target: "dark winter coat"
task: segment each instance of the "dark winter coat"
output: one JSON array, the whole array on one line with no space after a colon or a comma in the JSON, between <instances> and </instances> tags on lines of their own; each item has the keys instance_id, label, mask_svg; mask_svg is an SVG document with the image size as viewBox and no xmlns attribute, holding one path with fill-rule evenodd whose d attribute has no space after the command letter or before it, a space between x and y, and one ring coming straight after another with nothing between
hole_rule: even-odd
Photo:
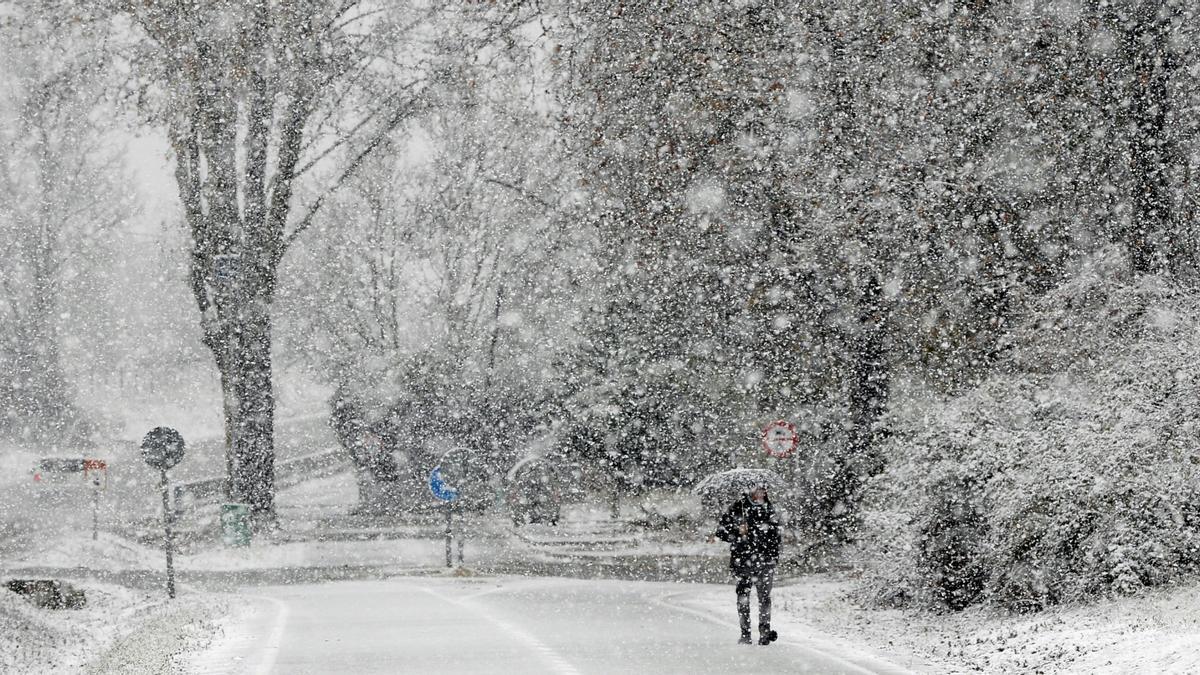
<instances>
[{"instance_id":1,"label":"dark winter coat","mask_svg":"<svg viewBox=\"0 0 1200 675\"><path fill-rule=\"evenodd\" d=\"M715 536L731 544L730 570L737 576L746 576L763 572L776 566L780 552L780 527L777 515L768 498L762 505L754 505L746 494L721 516ZM743 522L748 526L746 535L740 535L740 526Z\"/></svg>"}]
</instances>

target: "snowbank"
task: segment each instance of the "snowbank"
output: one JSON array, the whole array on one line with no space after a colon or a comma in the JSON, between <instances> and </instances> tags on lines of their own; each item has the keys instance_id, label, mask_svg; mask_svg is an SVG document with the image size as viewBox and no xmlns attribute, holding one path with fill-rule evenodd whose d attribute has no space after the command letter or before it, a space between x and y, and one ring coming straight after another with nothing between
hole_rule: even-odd
<instances>
[{"instance_id":1,"label":"snowbank","mask_svg":"<svg viewBox=\"0 0 1200 675\"><path fill-rule=\"evenodd\" d=\"M87 606L77 610L52 610L39 608L6 589L0 589L0 672L25 673L72 672L108 673L155 673L173 671L172 659L203 641L211 631L211 620L225 610L224 601L218 596L183 594L171 603L162 595L89 580L65 579L87 594Z\"/></svg>"},{"instance_id":2,"label":"snowbank","mask_svg":"<svg viewBox=\"0 0 1200 675\"><path fill-rule=\"evenodd\" d=\"M1123 598L1084 605L1058 606L1036 614L1014 614L1001 609L977 606L955 613L864 608L855 602L856 581L839 573L809 576L792 585L780 586L776 592L777 629L820 644L831 641L849 651L864 643L887 654L887 659L918 672L961 673L1136 673L1194 673L1200 671L1200 584L1152 590L1136 598Z\"/></svg>"}]
</instances>

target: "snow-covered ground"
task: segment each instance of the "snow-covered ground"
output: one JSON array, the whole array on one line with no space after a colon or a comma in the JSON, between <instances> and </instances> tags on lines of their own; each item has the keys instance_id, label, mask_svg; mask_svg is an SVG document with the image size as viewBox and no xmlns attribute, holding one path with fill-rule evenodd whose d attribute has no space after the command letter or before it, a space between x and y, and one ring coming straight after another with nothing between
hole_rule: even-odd
<instances>
[{"instance_id":1,"label":"snow-covered ground","mask_svg":"<svg viewBox=\"0 0 1200 675\"><path fill-rule=\"evenodd\" d=\"M839 575L812 575L784 582L777 588L775 624L787 644L857 662L888 663L913 672L948 673L1073 673L1198 672L1200 662L1200 586L1190 586L1155 592L1142 597L1046 611L1024 616L980 610L941 615L907 611L862 609L848 599L854 581ZM225 669L231 662L264 663L263 646L269 644L280 606L271 593L322 595L336 592L336 582L274 591L248 586L235 595L184 584L176 601L167 603L159 587L132 589L69 574L65 577L88 591L88 608L75 611L38 610L9 592L0 596L0 653L5 672L71 671L90 663L95 672L127 672L129 663L172 664L184 654L192 665L177 672L269 672ZM232 567L258 551L260 566L295 563L336 569L352 562L386 562L398 552L410 558L409 564L393 566L379 583L425 588L435 594L454 578L442 568L437 542L345 542L333 549L319 543L263 546L181 560L181 566ZM626 598L645 594L648 603L667 601L703 614L718 630L711 636L715 646L735 634L732 588L724 585L530 578L475 576L469 583L502 586L518 583L527 591L547 592L568 582L584 607L579 611L595 613L586 589L615 584ZM108 554L85 562L113 568L121 561L129 569L162 564L159 552L104 537L92 550L110 549ZM537 624L519 628L531 636L554 635L556 629ZM625 609L638 617L648 608L631 601ZM381 631L400 619L378 616ZM554 647L571 664L571 649ZM607 629L603 622L591 627L601 636ZM603 672L581 666L572 666L579 672ZM622 654L622 644L613 644L614 653ZM471 672L448 666L445 672Z\"/></svg>"},{"instance_id":2,"label":"snow-covered ground","mask_svg":"<svg viewBox=\"0 0 1200 675\"><path fill-rule=\"evenodd\" d=\"M61 673L65 672L130 673L178 672L177 658L205 646L213 632L215 619L226 612L226 598L211 594L185 594L170 602L163 594L89 579L66 576L61 578L86 591L87 603L83 609L67 610L40 609L8 590L0 594L0 673Z\"/></svg>"},{"instance_id":3,"label":"snow-covered ground","mask_svg":"<svg viewBox=\"0 0 1200 675\"><path fill-rule=\"evenodd\" d=\"M806 631L884 650L895 661L925 673L1200 673L1200 583L1153 591L1139 597L1103 601L1081 606L1058 606L1038 613L1019 615L1000 610L973 608L961 612L940 614L905 610L863 609L851 600L855 581L837 573L808 576L778 590L778 607L793 631Z\"/></svg>"},{"instance_id":4,"label":"snow-covered ground","mask_svg":"<svg viewBox=\"0 0 1200 675\"><path fill-rule=\"evenodd\" d=\"M198 651L187 666L195 672L378 673L405 672L620 673L730 673L734 672L887 673L907 672L859 650L841 651L786 633L768 649L737 644L736 620L729 611L713 612L694 604L714 588L708 585L574 579L447 576L263 587L242 599L249 607L221 625L221 634L211 647Z\"/></svg>"},{"instance_id":5,"label":"snow-covered ground","mask_svg":"<svg viewBox=\"0 0 1200 675\"><path fill-rule=\"evenodd\" d=\"M162 588L163 553L155 547L103 531L92 541L87 510L73 503L49 505L60 522L39 532L34 545L3 557L5 579L32 571L71 581L88 592L88 607L74 611L37 609L10 592L0 593L0 670L7 672L80 671L108 672L295 672L291 649L323 631L318 606L358 611L362 633L403 646L414 662L438 663L444 672L477 672L488 659L504 657L512 668L554 672L604 672L623 671L697 672L687 659L661 662L647 654L710 653L714 671L791 672L807 666L814 671L891 672L1200 672L1200 586L1176 587L1138 597L1020 616L977 608L951 615L861 608L853 599L854 579L834 573L781 579L776 591L775 622L782 641L770 656L729 649L736 632L731 585L554 578L536 563L577 558L588 576L607 576L623 561L626 576L643 565L679 556L721 564L722 547L615 523L602 528L602 511L573 509L561 527L526 527L517 534L498 520L466 543L463 579L446 570L436 524L364 524L323 539L348 513L357 489L351 475L344 473L302 483L279 494L282 533L241 549L224 549L215 540L192 542L175 558L180 577L180 598L168 603ZM441 605L468 612L477 643L450 632L405 632L396 627L418 625ZM530 618L555 606L574 624L564 632L560 622ZM353 658L394 658L360 643L351 650ZM369 610L371 597L392 597L401 609ZM483 606L474 594L482 588L498 589ZM670 569L648 564L647 577L662 578ZM428 645L432 652L413 652L414 645ZM670 616L665 624L646 617ZM529 568L511 566L524 558Z\"/></svg>"}]
</instances>

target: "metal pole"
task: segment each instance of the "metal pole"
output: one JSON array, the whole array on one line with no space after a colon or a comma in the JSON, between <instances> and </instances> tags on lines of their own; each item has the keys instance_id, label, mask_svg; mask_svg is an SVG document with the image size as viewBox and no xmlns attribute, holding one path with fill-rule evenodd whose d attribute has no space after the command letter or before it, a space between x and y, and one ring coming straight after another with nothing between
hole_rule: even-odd
<instances>
[{"instance_id":1,"label":"metal pole","mask_svg":"<svg viewBox=\"0 0 1200 675\"><path fill-rule=\"evenodd\" d=\"M464 560L464 517L460 511L458 522L458 530L457 553L458 561L461 567Z\"/></svg>"},{"instance_id":2,"label":"metal pole","mask_svg":"<svg viewBox=\"0 0 1200 675\"><path fill-rule=\"evenodd\" d=\"M170 599L176 598L173 562L173 552L172 513L169 502L169 492L166 469L161 471L161 481L164 521L167 574L167 589L168 595Z\"/></svg>"},{"instance_id":3,"label":"metal pole","mask_svg":"<svg viewBox=\"0 0 1200 675\"><path fill-rule=\"evenodd\" d=\"M100 484L98 474L93 477L93 540L98 540L98 508L99 490Z\"/></svg>"},{"instance_id":4,"label":"metal pole","mask_svg":"<svg viewBox=\"0 0 1200 675\"><path fill-rule=\"evenodd\" d=\"M445 508L446 514L445 544L446 556L446 564L447 568L452 567L452 507L448 503Z\"/></svg>"}]
</instances>

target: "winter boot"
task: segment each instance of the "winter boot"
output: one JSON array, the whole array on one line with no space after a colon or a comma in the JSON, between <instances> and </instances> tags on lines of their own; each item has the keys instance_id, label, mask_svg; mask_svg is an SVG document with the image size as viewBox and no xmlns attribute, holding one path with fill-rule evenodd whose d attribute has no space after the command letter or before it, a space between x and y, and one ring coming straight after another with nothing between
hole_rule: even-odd
<instances>
[{"instance_id":1,"label":"winter boot","mask_svg":"<svg viewBox=\"0 0 1200 675\"><path fill-rule=\"evenodd\" d=\"M777 632L768 628L760 631L759 645L768 645L777 640Z\"/></svg>"},{"instance_id":2,"label":"winter boot","mask_svg":"<svg viewBox=\"0 0 1200 675\"><path fill-rule=\"evenodd\" d=\"M748 633L743 633L740 638L738 642L740 644L748 644L746 645L752 644L752 636Z\"/></svg>"}]
</instances>

